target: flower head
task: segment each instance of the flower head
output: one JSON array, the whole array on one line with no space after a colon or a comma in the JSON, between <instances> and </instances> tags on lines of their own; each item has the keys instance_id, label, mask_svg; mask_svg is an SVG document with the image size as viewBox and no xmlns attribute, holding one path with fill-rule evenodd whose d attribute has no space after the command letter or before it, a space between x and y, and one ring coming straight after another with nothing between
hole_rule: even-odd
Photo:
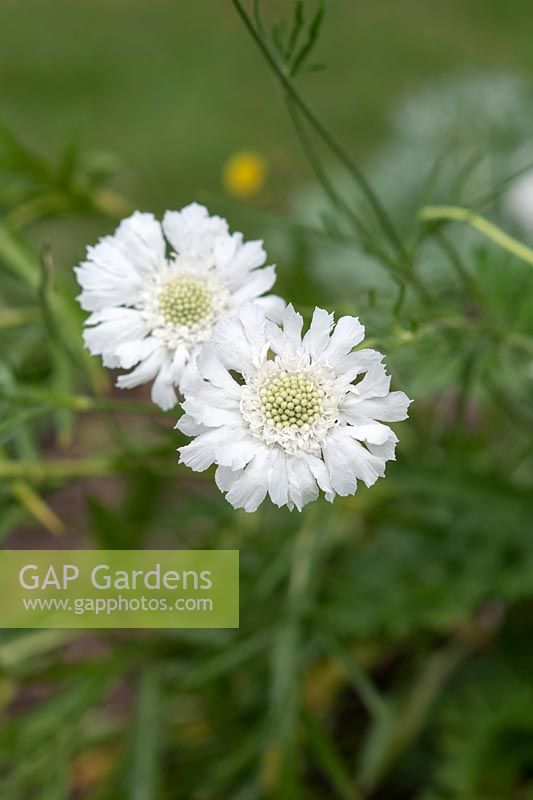
<instances>
[{"instance_id":1,"label":"flower head","mask_svg":"<svg viewBox=\"0 0 533 800\"><path fill-rule=\"evenodd\" d=\"M260 241L243 242L241 233L229 233L227 221L217 216L210 216L203 206L192 204L179 211L167 211L161 225L151 214L137 212L121 222L114 234L101 239L96 246L88 248L87 260L75 269L82 291L78 298L83 309L92 312L86 322L83 341L93 354L101 355L105 366L112 368L135 369L118 377L117 384L120 388L131 388L153 380L152 399L165 410L176 404L175 387L180 387L186 379L191 363L203 343L210 339L213 327L223 317L234 312L251 300L262 303L267 313L276 316L284 305L280 298L272 296L260 297L275 283L275 267L264 267L266 256Z\"/></svg>"},{"instance_id":2,"label":"flower head","mask_svg":"<svg viewBox=\"0 0 533 800\"><path fill-rule=\"evenodd\" d=\"M301 508L323 491L327 500L355 493L359 479L369 486L385 473L385 461L394 459L397 437L385 423L405 419L410 401L403 392L389 392L390 380L382 364L383 355L372 349L353 350L364 340L364 329L357 318L344 316L334 326L333 315L316 308L308 332L302 337L303 318L289 305L283 313L282 327L267 319L260 306L250 303L233 316L218 323L211 342L203 348L197 360L197 374L185 390L184 415L176 426L195 440L180 449L180 460L198 472L216 463L216 483L233 507L255 511L268 494L275 505Z\"/></svg>"}]
</instances>

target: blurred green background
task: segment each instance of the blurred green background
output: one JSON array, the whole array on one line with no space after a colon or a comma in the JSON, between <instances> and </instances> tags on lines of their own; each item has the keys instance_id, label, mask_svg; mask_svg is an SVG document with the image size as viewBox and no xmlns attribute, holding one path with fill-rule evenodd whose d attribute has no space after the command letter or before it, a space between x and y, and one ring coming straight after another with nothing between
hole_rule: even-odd
<instances>
[{"instance_id":1,"label":"blurred green background","mask_svg":"<svg viewBox=\"0 0 533 800\"><path fill-rule=\"evenodd\" d=\"M426 297L423 303L408 284L404 294L389 269L357 242L344 219L329 207L293 131L281 93L230 3L223 0L3 0L0 4L0 121L11 133L0 135L0 537L6 547L233 547L241 549L241 630L184 632L2 632L0 640L0 798L8 800L326 800L533 800L533 414L533 272L530 266L463 227L425 228L416 221L417 208L429 202L470 204L515 235L531 239L533 229L507 210L504 180L533 160L532 5L524 0L505 4L491 0L328 0L323 30L310 62L326 69L299 76L297 86L378 188L410 253ZM372 343L384 351L395 383L415 398L411 420L399 426L399 459L376 486L326 508L323 501L300 516L266 506L253 516L233 512L213 486L212 476L197 477L176 466L174 416L147 411L148 391L115 392L110 375L81 349L82 312L76 307L72 267L98 237L112 230L130 206L160 213L197 199L228 217L231 227L262 238L279 268L279 289L305 313L317 302L340 312L359 313ZM224 177L230 157L254 151L268 170L254 191L237 193ZM318 147L329 176L371 227L376 225L347 175ZM55 288L44 286L39 255L44 241L51 243ZM268 20L293 13L290 2L263 3Z\"/></svg>"},{"instance_id":2,"label":"blurred green background","mask_svg":"<svg viewBox=\"0 0 533 800\"><path fill-rule=\"evenodd\" d=\"M77 134L86 148L106 151L121 161L124 170L119 181L134 205L159 212L185 203L205 190L220 191L222 164L233 152L250 148L263 154L271 166L270 188L277 205L286 203L290 190L301 185L308 175L273 80L229 3L218 0L187 2L164 0L94 0L89 1L3 0L0 8L2 96L2 119L33 147L47 154L56 154L67 139ZM327 65L327 70L302 77L301 88L357 158L373 149L387 131L386 120L390 104L437 77L488 68L531 74L533 55L530 44L531 5L525 0L514 0L510 8L495 0L448 0L444 3L418 0L381 0L371 3L332 0L314 60ZM291 3L271 2L265 6L274 14L289 14Z\"/></svg>"}]
</instances>

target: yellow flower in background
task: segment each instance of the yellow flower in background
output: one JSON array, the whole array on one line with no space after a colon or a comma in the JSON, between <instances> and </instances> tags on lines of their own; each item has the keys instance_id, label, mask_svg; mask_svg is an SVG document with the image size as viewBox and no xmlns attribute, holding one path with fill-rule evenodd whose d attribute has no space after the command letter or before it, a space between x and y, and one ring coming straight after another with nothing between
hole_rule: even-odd
<instances>
[{"instance_id":1,"label":"yellow flower in background","mask_svg":"<svg viewBox=\"0 0 533 800\"><path fill-rule=\"evenodd\" d=\"M229 193L242 198L250 197L258 193L264 184L267 171L267 165L266 161L260 154L250 151L240 151L231 156L226 162L223 169L223 182L226 189Z\"/></svg>"}]
</instances>

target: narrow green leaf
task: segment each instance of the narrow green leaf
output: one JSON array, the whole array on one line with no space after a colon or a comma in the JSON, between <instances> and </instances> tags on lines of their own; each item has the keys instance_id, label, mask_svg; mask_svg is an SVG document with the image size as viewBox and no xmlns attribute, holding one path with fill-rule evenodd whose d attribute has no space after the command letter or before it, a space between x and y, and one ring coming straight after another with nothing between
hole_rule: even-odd
<instances>
[{"instance_id":1,"label":"narrow green leaf","mask_svg":"<svg viewBox=\"0 0 533 800\"><path fill-rule=\"evenodd\" d=\"M338 752L331 737L320 723L309 714L304 714L304 720L311 748L317 764L335 791L335 796L347 800L355 800L359 795L354 785L349 772L341 756Z\"/></svg>"},{"instance_id":2,"label":"narrow green leaf","mask_svg":"<svg viewBox=\"0 0 533 800\"><path fill-rule=\"evenodd\" d=\"M130 771L129 800L152 800L157 796L158 776L158 757L160 730L161 704L161 690L159 678L155 668L150 667L142 675L139 686L136 717L133 733L132 750L132 766Z\"/></svg>"},{"instance_id":3,"label":"narrow green leaf","mask_svg":"<svg viewBox=\"0 0 533 800\"><path fill-rule=\"evenodd\" d=\"M293 22L288 41L287 48L285 52L285 58L288 62L293 54L299 38L304 22L304 0L296 0L294 8Z\"/></svg>"},{"instance_id":4,"label":"narrow green leaf","mask_svg":"<svg viewBox=\"0 0 533 800\"><path fill-rule=\"evenodd\" d=\"M318 39L323 21L325 11L324 0L319 0L318 8L309 26L307 39L306 40L294 58L290 71L291 76L296 76L303 66L305 62L311 53Z\"/></svg>"}]
</instances>

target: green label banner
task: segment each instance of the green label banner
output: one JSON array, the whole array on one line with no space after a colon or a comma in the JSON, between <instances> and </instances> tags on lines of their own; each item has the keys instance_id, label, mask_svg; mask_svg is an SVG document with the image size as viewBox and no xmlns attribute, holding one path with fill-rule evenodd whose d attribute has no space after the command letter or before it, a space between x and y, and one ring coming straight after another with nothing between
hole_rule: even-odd
<instances>
[{"instance_id":1,"label":"green label banner","mask_svg":"<svg viewBox=\"0 0 533 800\"><path fill-rule=\"evenodd\" d=\"M1 550L0 555L0 628L233 628L239 626L239 552L235 550L117 550L109 551L87 550Z\"/></svg>"}]
</instances>

